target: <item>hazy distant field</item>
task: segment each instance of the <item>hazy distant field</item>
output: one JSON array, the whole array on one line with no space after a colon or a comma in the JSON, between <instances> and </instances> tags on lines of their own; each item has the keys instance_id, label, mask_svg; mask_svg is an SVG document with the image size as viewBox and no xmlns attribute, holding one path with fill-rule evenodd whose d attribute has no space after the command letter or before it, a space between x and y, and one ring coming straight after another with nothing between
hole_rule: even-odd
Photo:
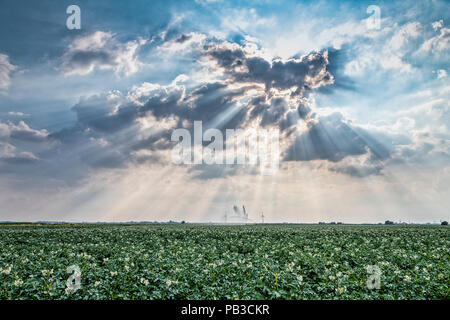
<instances>
[{"instance_id":1,"label":"hazy distant field","mask_svg":"<svg viewBox=\"0 0 450 320\"><path fill-rule=\"evenodd\" d=\"M227 226L163 225L70 225L64 226L0 226L0 298L7 299L263 299L450 299L450 228L437 226L355 226L281 225ZM67 289L67 280L74 272L67 273L67 267L75 265L80 268L80 289ZM377 280L379 274L380 289L375 289ZM78 283L76 279L69 283Z\"/></svg>"}]
</instances>

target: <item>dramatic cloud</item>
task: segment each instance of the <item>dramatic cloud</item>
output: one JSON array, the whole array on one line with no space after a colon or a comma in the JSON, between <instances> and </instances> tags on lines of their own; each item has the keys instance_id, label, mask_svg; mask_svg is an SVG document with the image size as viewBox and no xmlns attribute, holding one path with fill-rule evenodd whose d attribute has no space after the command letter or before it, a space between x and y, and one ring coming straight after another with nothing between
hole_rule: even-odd
<instances>
[{"instance_id":1,"label":"dramatic cloud","mask_svg":"<svg viewBox=\"0 0 450 320\"><path fill-rule=\"evenodd\" d=\"M115 35L110 32L98 31L89 35L77 37L68 47L62 58L62 62L60 68L66 75L87 75L96 69L103 70L112 70L117 74L121 74L130 75L137 72L141 63L138 59L137 54L139 47L145 44L146 40L142 39L131 41L124 43L119 42Z\"/></svg>"},{"instance_id":2,"label":"dramatic cloud","mask_svg":"<svg viewBox=\"0 0 450 320\"><path fill-rule=\"evenodd\" d=\"M192 83L188 75L181 74L168 84L146 82L135 86L125 94L117 90L80 99L72 108L77 120L75 126L52 133L31 129L22 121L17 125L10 124L0 126L0 133L13 139L42 141L48 138L61 142L55 146L54 154L68 154L64 161L75 164L77 160L91 168L123 168L131 164L170 163L171 133L176 128L192 129L193 121L203 121L205 131L209 126L220 130L255 127L281 129L280 150L284 161L306 162L315 160L329 162L325 167L332 172L341 173L356 177L381 174L384 166L389 159L402 157L412 159L415 153L423 154L424 150L411 145L411 150L407 146L412 142L402 136L356 125L337 112L324 114L311 105L309 96L314 90L334 83L333 75L326 69L329 63L327 51L311 53L298 58L269 58L253 43L246 41L242 44L210 39L199 33L172 35L156 48L162 52L181 55L186 54L196 57L202 73L214 73L214 77ZM112 69L116 72L133 70L129 63L121 64L124 60L115 59L125 53L127 45L119 44L111 33L96 32L88 36L77 38L70 46L64 57L63 69L68 73L86 74L95 69ZM254 174L251 168L207 166L193 166L189 171L193 178L202 179L219 178L239 174ZM421 28L419 24L411 23L398 30L391 46L403 47L408 38L415 37ZM4 154L15 154L10 146L4 146ZM137 43L133 42L136 46L129 57L134 55ZM74 175L84 172L73 170Z\"/></svg>"},{"instance_id":3,"label":"dramatic cloud","mask_svg":"<svg viewBox=\"0 0 450 320\"><path fill-rule=\"evenodd\" d=\"M273 88L281 90L291 90L293 95L302 95L305 90L316 88L333 83L333 76L325 69L328 62L328 55L327 51L320 53L313 53L299 59L277 60L269 61L256 55L257 52L246 52L245 48L238 45L225 42L220 43L210 43L206 45L206 54L217 63L218 67L222 68L223 73L232 81L239 82L254 82L264 84L267 91Z\"/></svg>"},{"instance_id":4,"label":"dramatic cloud","mask_svg":"<svg viewBox=\"0 0 450 320\"><path fill-rule=\"evenodd\" d=\"M368 132L360 128L354 126L343 118L342 114L338 113L319 117L318 119L308 122L308 127L306 131L297 137L292 145L287 151L284 159L287 161L307 161L320 159L334 162L338 162L349 156L359 156L365 154L370 151L376 159L384 160L389 157L389 151Z\"/></svg>"},{"instance_id":5,"label":"dramatic cloud","mask_svg":"<svg viewBox=\"0 0 450 320\"><path fill-rule=\"evenodd\" d=\"M313 54L300 59L293 59L286 61L267 61L261 57L251 56L241 48L243 61L250 69L247 76L243 71L231 74L224 72L219 79L198 83L193 86L188 75L178 75L169 85L147 82L134 86L126 94L116 90L103 94L82 98L71 108L76 116L76 122L73 126L51 133L44 130L34 130L22 121L17 124L8 123L0 125L0 133L5 139L4 155L10 157L30 152L30 159L41 159L40 166L52 166L48 168L40 167L39 174L69 181L75 181L89 173L89 168L125 168L131 165L171 164L170 151L174 144L170 138L174 128L185 128L192 131L193 121L203 121L205 131L210 126L224 131L228 128L245 128L253 124L261 126L278 126L284 130L295 126L297 119L303 119L311 113L303 93L332 80L326 69L327 55ZM101 52L113 38L111 34L95 33L91 36L77 39L68 52L75 53L76 49L92 52ZM238 168L215 170L201 166L190 171L192 176L200 178L217 177L238 174L243 171ZM189 46L199 57L217 61L213 67L217 71L225 68L213 56L212 46ZM110 58L101 61L94 58L72 70L83 73L106 63ZM193 35L175 37L177 43L184 43L196 37L204 44L210 42L204 36ZM253 69L252 63L268 66L266 75ZM228 42L221 43L214 39L215 49L230 46ZM40 142L45 142L47 149L35 145ZM171 46L162 43L161 48L168 50ZM65 58L72 57L77 61L76 54L72 56L66 53ZM12 172L14 168L10 162L7 169ZM199 67L204 68L204 60L199 62ZM65 169L68 165L72 168L70 172ZM243 173L252 173L250 169ZM24 145L25 141L32 145ZM292 117L294 111L297 115Z\"/></svg>"},{"instance_id":6,"label":"dramatic cloud","mask_svg":"<svg viewBox=\"0 0 450 320\"><path fill-rule=\"evenodd\" d=\"M58 139L65 144L82 144L86 146L92 146L93 141L102 141L101 145L95 147L96 151L107 156L100 158L106 160L99 161L97 156L87 154L82 158L95 166L115 166L133 159L139 162L146 161L159 161L162 155L156 152L171 148L170 136L172 129L181 127L192 129L193 121L203 121L206 127L222 128L244 128L255 122L260 126L276 126L283 130L295 126L299 119L305 119L311 113L304 93L333 82L332 76L326 69L328 62L327 52L310 54L298 59L279 60L268 60L258 55L258 50L249 50L249 46L242 46L224 41L207 40L205 36L193 33L172 38L161 45L160 49L173 52L188 48L200 57L200 67L205 67L205 61L209 61L209 66L222 75L220 79L204 82L188 90L183 83L189 80L189 76L181 75L167 85L146 82L134 87L125 95L117 91L82 99L71 109L77 114L77 126L52 134L52 138ZM98 33L90 38L81 40L76 46L90 49L103 48L112 36ZM126 133L127 139L122 139Z\"/></svg>"}]
</instances>

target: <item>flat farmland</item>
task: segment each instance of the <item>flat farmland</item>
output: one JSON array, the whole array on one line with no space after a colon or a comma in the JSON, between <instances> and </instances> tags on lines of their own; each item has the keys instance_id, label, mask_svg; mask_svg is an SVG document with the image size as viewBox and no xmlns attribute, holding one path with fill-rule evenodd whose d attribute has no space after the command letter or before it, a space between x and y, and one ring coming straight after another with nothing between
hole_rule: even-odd
<instances>
[{"instance_id":1,"label":"flat farmland","mask_svg":"<svg viewBox=\"0 0 450 320\"><path fill-rule=\"evenodd\" d=\"M244 225L222 226L185 224L163 225L0 225L0 299L297 299L450 299L450 228L445 226L271 225Z\"/></svg>"}]
</instances>

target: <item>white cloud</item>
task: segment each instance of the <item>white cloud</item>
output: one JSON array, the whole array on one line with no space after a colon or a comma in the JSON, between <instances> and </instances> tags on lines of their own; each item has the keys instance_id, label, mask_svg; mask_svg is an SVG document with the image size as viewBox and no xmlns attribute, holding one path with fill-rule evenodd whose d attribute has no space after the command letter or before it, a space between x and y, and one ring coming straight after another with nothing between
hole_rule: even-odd
<instances>
[{"instance_id":1,"label":"white cloud","mask_svg":"<svg viewBox=\"0 0 450 320\"><path fill-rule=\"evenodd\" d=\"M390 41L389 44L391 50L401 50L407 43L410 39L412 39L416 38L420 35L422 31L422 27L420 23L418 22L411 22L401 27L395 32Z\"/></svg>"},{"instance_id":2,"label":"white cloud","mask_svg":"<svg viewBox=\"0 0 450 320\"><path fill-rule=\"evenodd\" d=\"M14 157L15 151L16 148L12 145L8 143L0 142L0 159L9 158L10 158Z\"/></svg>"},{"instance_id":3,"label":"white cloud","mask_svg":"<svg viewBox=\"0 0 450 320\"><path fill-rule=\"evenodd\" d=\"M208 4L221 2L221 0L195 0L195 2L201 5L208 5Z\"/></svg>"},{"instance_id":4,"label":"white cloud","mask_svg":"<svg viewBox=\"0 0 450 320\"><path fill-rule=\"evenodd\" d=\"M8 112L8 115L12 117L16 117L21 118L28 117L31 115L21 112L17 112L12 111Z\"/></svg>"},{"instance_id":5,"label":"white cloud","mask_svg":"<svg viewBox=\"0 0 450 320\"><path fill-rule=\"evenodd\" d=\"M385 35L391 34L390 38L389 36L380 43L378 49L374 51L374 43L361 45L358 50L359 52L357 58L349 62L345 68L345 74L352 76L361 76L368 70L396 70L405 73L413 71L412 65L406 62L404 58L405 55L412 50L410 43L412 40L416 39L421 35L423 28L419 22L411 22L399 27L396 23L392 28L384 28Z\"/></svg>"},{"instance_id":6,"label":"white cloud","mask_svg":"<svg viewBox=\"0 0 450 320\"><path fill-rule=\"evenodd\" d=\"M229 13L223 16L221 23L223 29L231 31L239 32L243 30L250 33L257 28L262 26L266 28L274 26L276 22L274 18L270 17L261 17L254 8L249 9L231 9Z\"/></svg>"},{"instance_id":7,"label":"white cloud","mask_svg":"<svg viewBox=\"0 0 450 320\"><path fill-rule=\"evenodd\" d=\"M34 154L39 154L39 152L53 145L53 142L48 139L49 133L48 131L44 129L40 130L31 128L23 121L19 121L19 123L15 124L11 122L4 123L0 121L0 159L2 163L20 163L39 160L39 157Z\"/></svg>"},{"instance_id":8,"label":"white cloud","mask_svg":"<svg viewBox=\"0 0 450 320\"><path fill-rule=\"evenodd\" d=\"M19 140L36 141L43 141L49 135L48 131L44 129L40 130L33 129L28 126L24 121L21 121L16 125L10 122L6 123L0 123L0 138L14 138Z\"/></svg>"},{"instance_id":9,"label":"white cloud","mask_svg":"<svg viewBox=\"0 0 450 320\"><path fill-rule=\"evenodd\" d=\"M450 28L441 28L440 31L439 35L433 37L425 41L421 46L417 52L418 53L434 53L434 54L443 52L447 52L447 54L450 47Z\"/></svg>"},{"instance_id":10,"label":"white cloud","mask_svg":"<svg viewBox=\"0 0 450 320\"><path fill-rule=\"evenodd\" d=\"M33 153L25 151L19 152L16 147L8 143L0 141L0 159L12 159L33 160L38 160L38 159Z\"/></svg>"},{"instance_id":11,"label":"white cloud","mask_svg":"<svg viewBox=\"0 0 450 320\"><path fill-rule=\"evenodd\" d=\"M438 79L442 79L447 77L447 73L446 70L442 69L439 69L437 72L437 77Z\"/></svg>"},{"instance_id":12,"label":"white cloud","mask_svg":"<svg viewBox=\"0 0 450 320\"><path fill-rule=\"evenodd\" d=\"M62 61L60 69L67 75L86 75L92 72L96 69L103 70L112 70L117 74L124 74L128 76L137 72L142 64L137 57L137 50L146 43L146 39L139 39L122 43L117 40L114 34L110 32L97 31L89 35L76 38L68 47L66 51L62 57Z\"/></svg>"},{"instance_id":13,"label":"white cloud","mask_svg":"<svg viewBox=\"0 0 450 320\"><path fill-rule=\"evenodd\" d=\"M432 25L432 27L435 31L443 27L443 21L441 18L441 20L433 22L431 25Z\"/></svg>"},{"instance_id":14,"label":"white cloud","mask_svg":"<svg viewBox=\"0 0 450 320\"><path fill-rule=\"evenodd\" d=\"M8 55L2 54L0 52L0 92L7 90L10 85L11 81L10 76L11 76L11 72L15 70L18 67L10 63Z\"/></svg>"}]
</instances>

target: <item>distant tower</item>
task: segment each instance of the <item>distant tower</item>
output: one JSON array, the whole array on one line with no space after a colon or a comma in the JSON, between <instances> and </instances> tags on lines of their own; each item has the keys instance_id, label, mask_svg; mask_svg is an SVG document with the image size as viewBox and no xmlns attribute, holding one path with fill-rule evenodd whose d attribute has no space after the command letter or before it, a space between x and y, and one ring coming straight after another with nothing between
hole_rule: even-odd
<instances>
[{"instance_id":1,"label":"distant tower","mask_svg":"<svg viewBox=\"0 0 450 320\"><path fill-rule=\"evenodd\" d=\"M225 225L227 222L227 211L225 211L224 219L225 221Z\"/></svg>"},{"instance_id":2,"label":"distant tower","mask_svg":"<svg viewBox=\"0 0 450 320\"><path fill-rule=\"evenodd\" d=\"M261 220L263 225L264 223L264 217L265 217L262 211L261 213Z\"/></svg>"}]
</instances>

